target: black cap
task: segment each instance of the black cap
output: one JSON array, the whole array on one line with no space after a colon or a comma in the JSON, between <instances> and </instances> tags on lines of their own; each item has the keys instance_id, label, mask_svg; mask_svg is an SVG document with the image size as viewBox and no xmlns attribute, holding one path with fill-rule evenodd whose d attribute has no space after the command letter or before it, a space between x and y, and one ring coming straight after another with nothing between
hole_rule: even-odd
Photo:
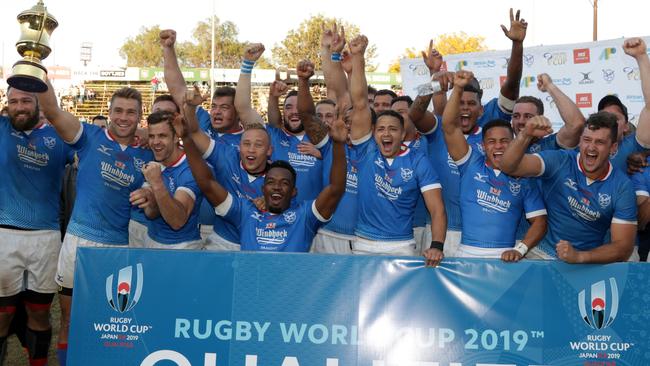
<instances>
[{"instance_id":1,"label":"black cap","mask_svg":"<svg viewBox=\"0 0 650 366\"><path fill-rule=\"evenodd\" d=\"M475 78L477 77L472 77L471 81L465 86L463 90L469 92L473 92L478 94L480 100L482 98L483 90L482 91L479 81Z\"/></svg>"},{"instance_id":2,"label":"black cap","mask_svg":"<svg viewBox=\"0 0 650 366\"><path fill-rule=\"evenodd\" d=\"M621 110L625 118L625 121L628 122L628 111L626 107L616 95L607 95L600 100L598 104L598 111L601 111L605 108L612 105L618 106Z\"/></svg>"}]
</instances>

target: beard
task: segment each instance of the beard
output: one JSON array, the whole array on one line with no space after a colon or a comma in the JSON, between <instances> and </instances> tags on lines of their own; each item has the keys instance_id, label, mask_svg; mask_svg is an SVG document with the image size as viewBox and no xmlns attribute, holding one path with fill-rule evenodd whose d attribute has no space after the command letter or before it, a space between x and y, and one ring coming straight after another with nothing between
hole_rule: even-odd
<instances>
[{"instance_id":1,"label":"beard","mask_svg":"<svg viewBox=\"0 0 650 366\"><path fill-rule=\"evenodd\" d=\"M9 118L12 125L16 130L21 131L26 131L31 130L38 124L39 120L39 109L37 105L35 109L32 113L27 112L13 113L9 113Z\"/></svg>"},{"instance_id":2,"label":"beard","mask_svg":"<svg viewBox=\"0 0 650 366\"><path fill-rule=\"evenodd\" d=\"M295 128L291 127L290 123L288 121L284 121L284 127L287 131L291 133L296 134L300 133L304 131L304 127L302 123L297 127Z\"/></svg>"}]
</instances>

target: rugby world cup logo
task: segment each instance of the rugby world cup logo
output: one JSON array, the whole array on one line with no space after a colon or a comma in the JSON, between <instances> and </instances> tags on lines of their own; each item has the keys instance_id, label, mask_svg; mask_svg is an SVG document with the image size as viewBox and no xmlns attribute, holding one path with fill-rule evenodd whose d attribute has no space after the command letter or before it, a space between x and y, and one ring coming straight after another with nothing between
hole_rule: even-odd
<instances>
[{"instance_id":1,"label":"rugby world cup logo","mask_svg":"<svg viewBox=\"0 0 650 366\"><path fill-rule=\"evenodd\" d=\"M143 274L142 263L136 264L136 277L134 281L133 276L133 266L128 266L119 270L116 282L114 279L114 275L112 274L106 278L106 296L109 306L114 310L120 313L126 312L132 309L139 301L142 292L143 284Z\"/></svg>"},{"instance_id":2,"label":"rugby world cup logo","mask_svg":"<svg viewBox=\"0 0 650 366\"><path fill-rule=\"evenodd\" d=\"M588 326L593 329L602 329L606 328L612 324L617 316L619 301L619 297L617 285L615 279L610 277L608 282L609 288L604 280L592 284L588 295L587 289L583 289L578 295L578 305L580 313L583 319ZM586 301L589 297L589 302Z\"/></svg>"}]
</instances>

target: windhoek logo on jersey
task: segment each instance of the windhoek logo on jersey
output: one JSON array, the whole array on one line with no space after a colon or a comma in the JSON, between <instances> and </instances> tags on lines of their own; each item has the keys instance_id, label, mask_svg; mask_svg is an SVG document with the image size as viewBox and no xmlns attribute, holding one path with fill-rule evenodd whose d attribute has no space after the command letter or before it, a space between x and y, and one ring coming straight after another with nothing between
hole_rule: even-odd
<instances>
[{"instance_id":1,"label":"windhoek logo on jersey","mask_svg":"<svg viewBox=\"0 0 650 366\"><path fill-rule=\"evenodd\" d=\"M619 299L619 295L617 285L614 278L610 277L608 282L609 290L606 281L602 280L591 284L588 295L586 288L579 292L578 297L578 305L581 317L590 328L595 329L603 329L609 327L614 321L618 313ZM586 301L589 297L589 302Z\"/></svg>"},{"instance_id":2,"label":"windhoek logo on jersey","mask_svg":"<svg viewBox=\"0 0 650 366\"><path fill-rule=\"evenodd\" d=\"M116 282L114 279L113 273L106 278L106 296L109 306L114 310L120 313L126 312L132 309L138 303L141 296L143 285L143 272L142 263L136 264L136 277L134 282L133 277L133 266L128 266L119 270Z\"/></svg>"}]
</instances>

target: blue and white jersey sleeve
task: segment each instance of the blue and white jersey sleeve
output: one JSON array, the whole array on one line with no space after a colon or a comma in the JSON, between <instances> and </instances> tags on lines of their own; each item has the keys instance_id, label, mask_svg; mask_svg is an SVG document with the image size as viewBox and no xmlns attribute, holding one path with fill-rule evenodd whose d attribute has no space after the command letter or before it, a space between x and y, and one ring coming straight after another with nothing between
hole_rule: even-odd
<instances>
[{"instance_id":1,"label":"blue and white jersey sleeve","mask_svg":"<svg viewBox=\"0 0 650 366\"><path fill-rule=\"evenodd\" d=\"M488 103L483 106L483 113L476 122L481 127L493 120L498 119L509 121L511 120L511 113L504 111L500 105L498 98L492 98ZM505 97L499 96L503 98Z\"/></svg>"},{"instance_id":2,"label":"blue and white jersey sleeve","mask_svg":"<svg viewBox=\"0 0 650 366\"><path fill-rule=\"evenodd\" d=\"M623 177L617 186L618 190L614 205L614 212L612 220L612 223L623 224L637 224L637 211L636 196L634 190L633 184L627 177Z\"/></svg>"},{"instance_id":3,"label":"blue and white jersey sleeve","mask_svg":"<svg viewBox=\"0 0 650 366\"><path fill-rule=\"evenodd\" d=\"M417 176L419 188L421 193L434 189L441 189L440 180L437 173L429 160L426 155L422 154L415 154L415 169Z\"/></svg>"},{"instance_id":4,"label":"blue and white jersey sleeve","mask_svg":"<svg viewBox=\"0 0 650 366\"><path fill-rule=\"evenodd\" d=\"M638 172L632 175L631 179L636 196L640 196L649 197L650 195L650 169L646 169L642 172ZM648 158L646 162L650 162L650 158Z\"/></svg>"},{"instance_id":5,"label":"blue and white jersey sleeve","mask_svg":"<svg viewBox=\"0 0 650 366\"><path fill-rule=\"evenodd\" d=\"M637 138L636 133L629 135L624 137L619 144L618 148L615 154L610 157L610 161L614 167L623 171L626 172L627 168L627 158L630 154L647 150L650 146L645 146L640 143Z\"/></svg>"},{"instance_id":6,"label":"blue and white jersey sleeve","mask_svg":"<svg viewBox=\"0 0 650 366\"><path fill-rule=\"evenodd\" d=\"M543 151L537 154L533 154L540 158L542 163L542 167L541 174L538 176L544 179L550 178L556 175L561 171L564 166L565 169L567 164L571 161L572 157L563 150L550 150L548 151Z\"/></svg>"},{"instance_id":7,"label":"blue and white jersey sleeve","mask_svg":"<svg viewBox=\"0 0 650 366\"><path fill-rule=\"evenodd\" d=\"M543 200L539 184L533 179L526 179L525 181L526 193L524 201L524 211L526 219L531 219L535 217L540 216L547 215L546 205Z\"/></svg>"},{"instance_id":8,"label":"blue and white jersey sleeve","mask_svg":"<svg viewBox=\"0 0 650 366\"><path fill-rule=\"evenodd\" d=\"M205 108L199 106L196 110L196 117L198 121L200 129L205 132L211 137L214 138L213 134L214 132L212 128L211 119L209 112L204 109Z\"/></svg>"}]
</instances>

